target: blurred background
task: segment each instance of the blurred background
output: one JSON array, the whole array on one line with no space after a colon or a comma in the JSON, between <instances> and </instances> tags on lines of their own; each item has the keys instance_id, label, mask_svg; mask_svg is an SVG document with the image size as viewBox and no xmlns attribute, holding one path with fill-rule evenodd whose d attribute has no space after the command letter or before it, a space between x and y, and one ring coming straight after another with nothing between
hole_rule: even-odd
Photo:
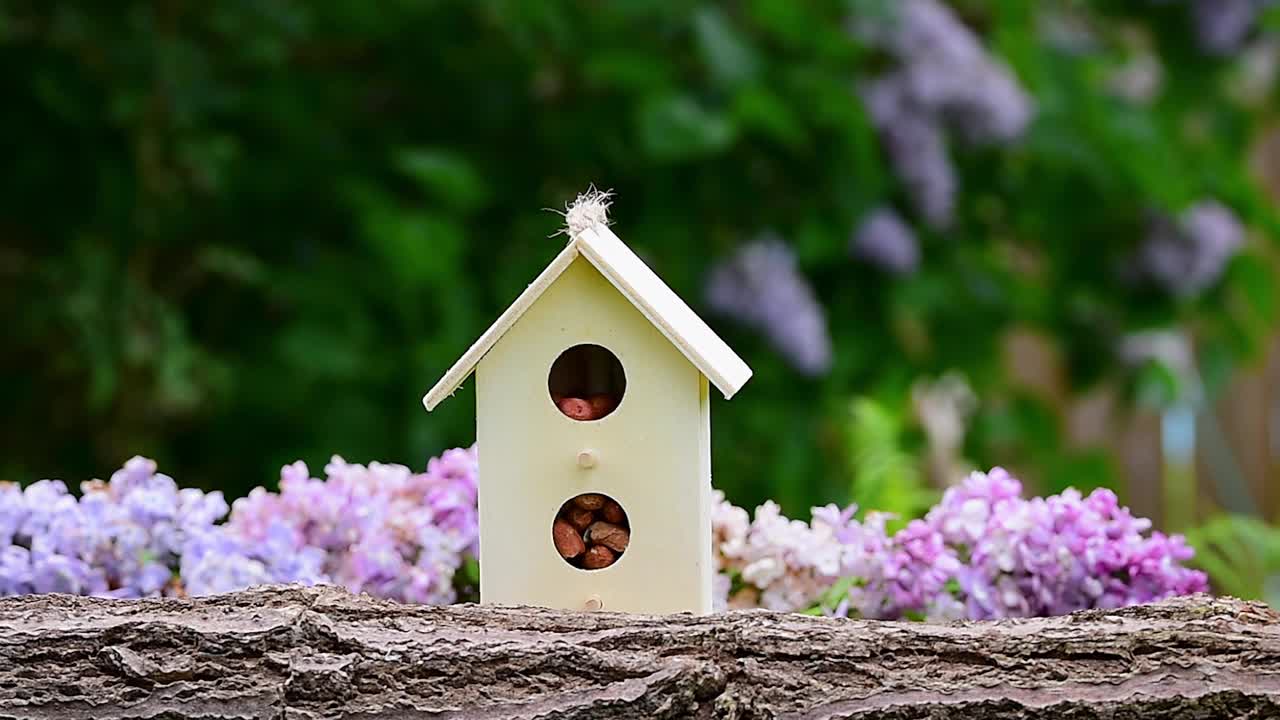
<instances>
[{"instance_id":1,"label":"blurred background","mask_svg":"<svg viewBox=\"0 0 1280 720\"><path fill-rule=\"evenodd\" d=\"M319 468L330 455L423 466L430 455L474 440L474 389L428 416L419 398L562 247L555 213L590 183L615 190L614 229L745 357L757 375L737 398L714 408L715 484L744 507L774 497L793 515L830 501L916 514L968 469L1003 464L1039 493L1107 486L1159 528L1188 532L1218 585L1256 597L1280 565L1280 481L1280 336L1276 323L1276 198L1280 193L1280 9L1263 0L795 0L555 2L507 0L280 0L69 2L0 1L0 322L0 479L104 477L135 453L153 457L182 483L242 495L299 457Z\"/></svg>"}]
</instances>

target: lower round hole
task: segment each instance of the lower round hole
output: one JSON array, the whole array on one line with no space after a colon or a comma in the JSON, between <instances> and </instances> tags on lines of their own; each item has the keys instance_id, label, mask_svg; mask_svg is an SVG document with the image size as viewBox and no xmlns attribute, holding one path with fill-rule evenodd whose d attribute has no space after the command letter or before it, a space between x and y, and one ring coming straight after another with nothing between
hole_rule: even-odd
<instances>
[{"instance_id":1,"label":"lower round hole","mask_svg":"<svg viewBox=\"0 0 1280 720\"><path fill-rule=\"evenodd\" d=\"M613 565L626 551L629 545L631 531L627 514L620 504L607 495L596 493L586 493L575 496L564 502L557 513L552 526L552 540L556 550L565 561L574 567L585 570L599 570Z\"/></svg>"}]
</instances>

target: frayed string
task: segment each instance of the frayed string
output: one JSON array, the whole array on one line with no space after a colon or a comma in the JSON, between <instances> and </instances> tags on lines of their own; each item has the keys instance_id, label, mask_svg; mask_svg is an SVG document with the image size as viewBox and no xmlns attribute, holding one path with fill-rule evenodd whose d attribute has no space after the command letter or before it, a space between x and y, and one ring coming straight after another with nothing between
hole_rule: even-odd
<instances>
[{"instance_id":1,"label":"frayed string","mask_svg":"<svg viewBox=\"0 0 1280 720\"><path fill-rule=\"evenodd\" d=\"M612 202L613 194L611 190L600 191L592 184L586 191L578 195L572 203L567 203L564 211L549 209L565 218L565 226L553 233L551 237L564 234L573 239L587 230L597 225L609 225L608 210Z\"/></svg>"}]
</instances>

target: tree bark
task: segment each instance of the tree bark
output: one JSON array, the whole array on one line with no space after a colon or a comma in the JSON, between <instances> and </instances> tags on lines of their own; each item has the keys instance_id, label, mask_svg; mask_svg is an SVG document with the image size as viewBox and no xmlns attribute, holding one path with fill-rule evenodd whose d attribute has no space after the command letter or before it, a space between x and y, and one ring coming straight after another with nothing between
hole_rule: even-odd
<instances>
[{"instance_id":1,"label":"tree bark","mask_svg":"<svg viewBox=\"0 0 1280 720\"><path fill-rule=\"evenodd\" d=\"M331 588L267 587L204 599L119 601L52 595L0 599L0 718L114 719L347 718L399 720L485 718L947 718L1280 718L1280 615L1260 604L1201 596L1115 611L1088 611L1064 617L946 625L830 619L757 611L659 617L470 605L439 607L399 605Z\"/></svg>"}]
</instances>

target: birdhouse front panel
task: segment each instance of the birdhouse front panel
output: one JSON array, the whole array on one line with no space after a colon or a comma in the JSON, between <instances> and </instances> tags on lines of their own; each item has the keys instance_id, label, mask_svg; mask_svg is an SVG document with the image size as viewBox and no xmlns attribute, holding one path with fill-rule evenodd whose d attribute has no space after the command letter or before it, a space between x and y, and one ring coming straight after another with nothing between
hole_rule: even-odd
<instances>
[{"instance_id":1,"label":"birdhouse front panel","mask_svg":"<svg viewBox=\"0 0 1280 720\"><path fill-rule=\"evenodd\" d=\"M709 387L705 377L662 333L585 258L577 256L477 364L481 598L484 603L509 603L654 613L711 610Z\"/></svg>"}]
</instances>

